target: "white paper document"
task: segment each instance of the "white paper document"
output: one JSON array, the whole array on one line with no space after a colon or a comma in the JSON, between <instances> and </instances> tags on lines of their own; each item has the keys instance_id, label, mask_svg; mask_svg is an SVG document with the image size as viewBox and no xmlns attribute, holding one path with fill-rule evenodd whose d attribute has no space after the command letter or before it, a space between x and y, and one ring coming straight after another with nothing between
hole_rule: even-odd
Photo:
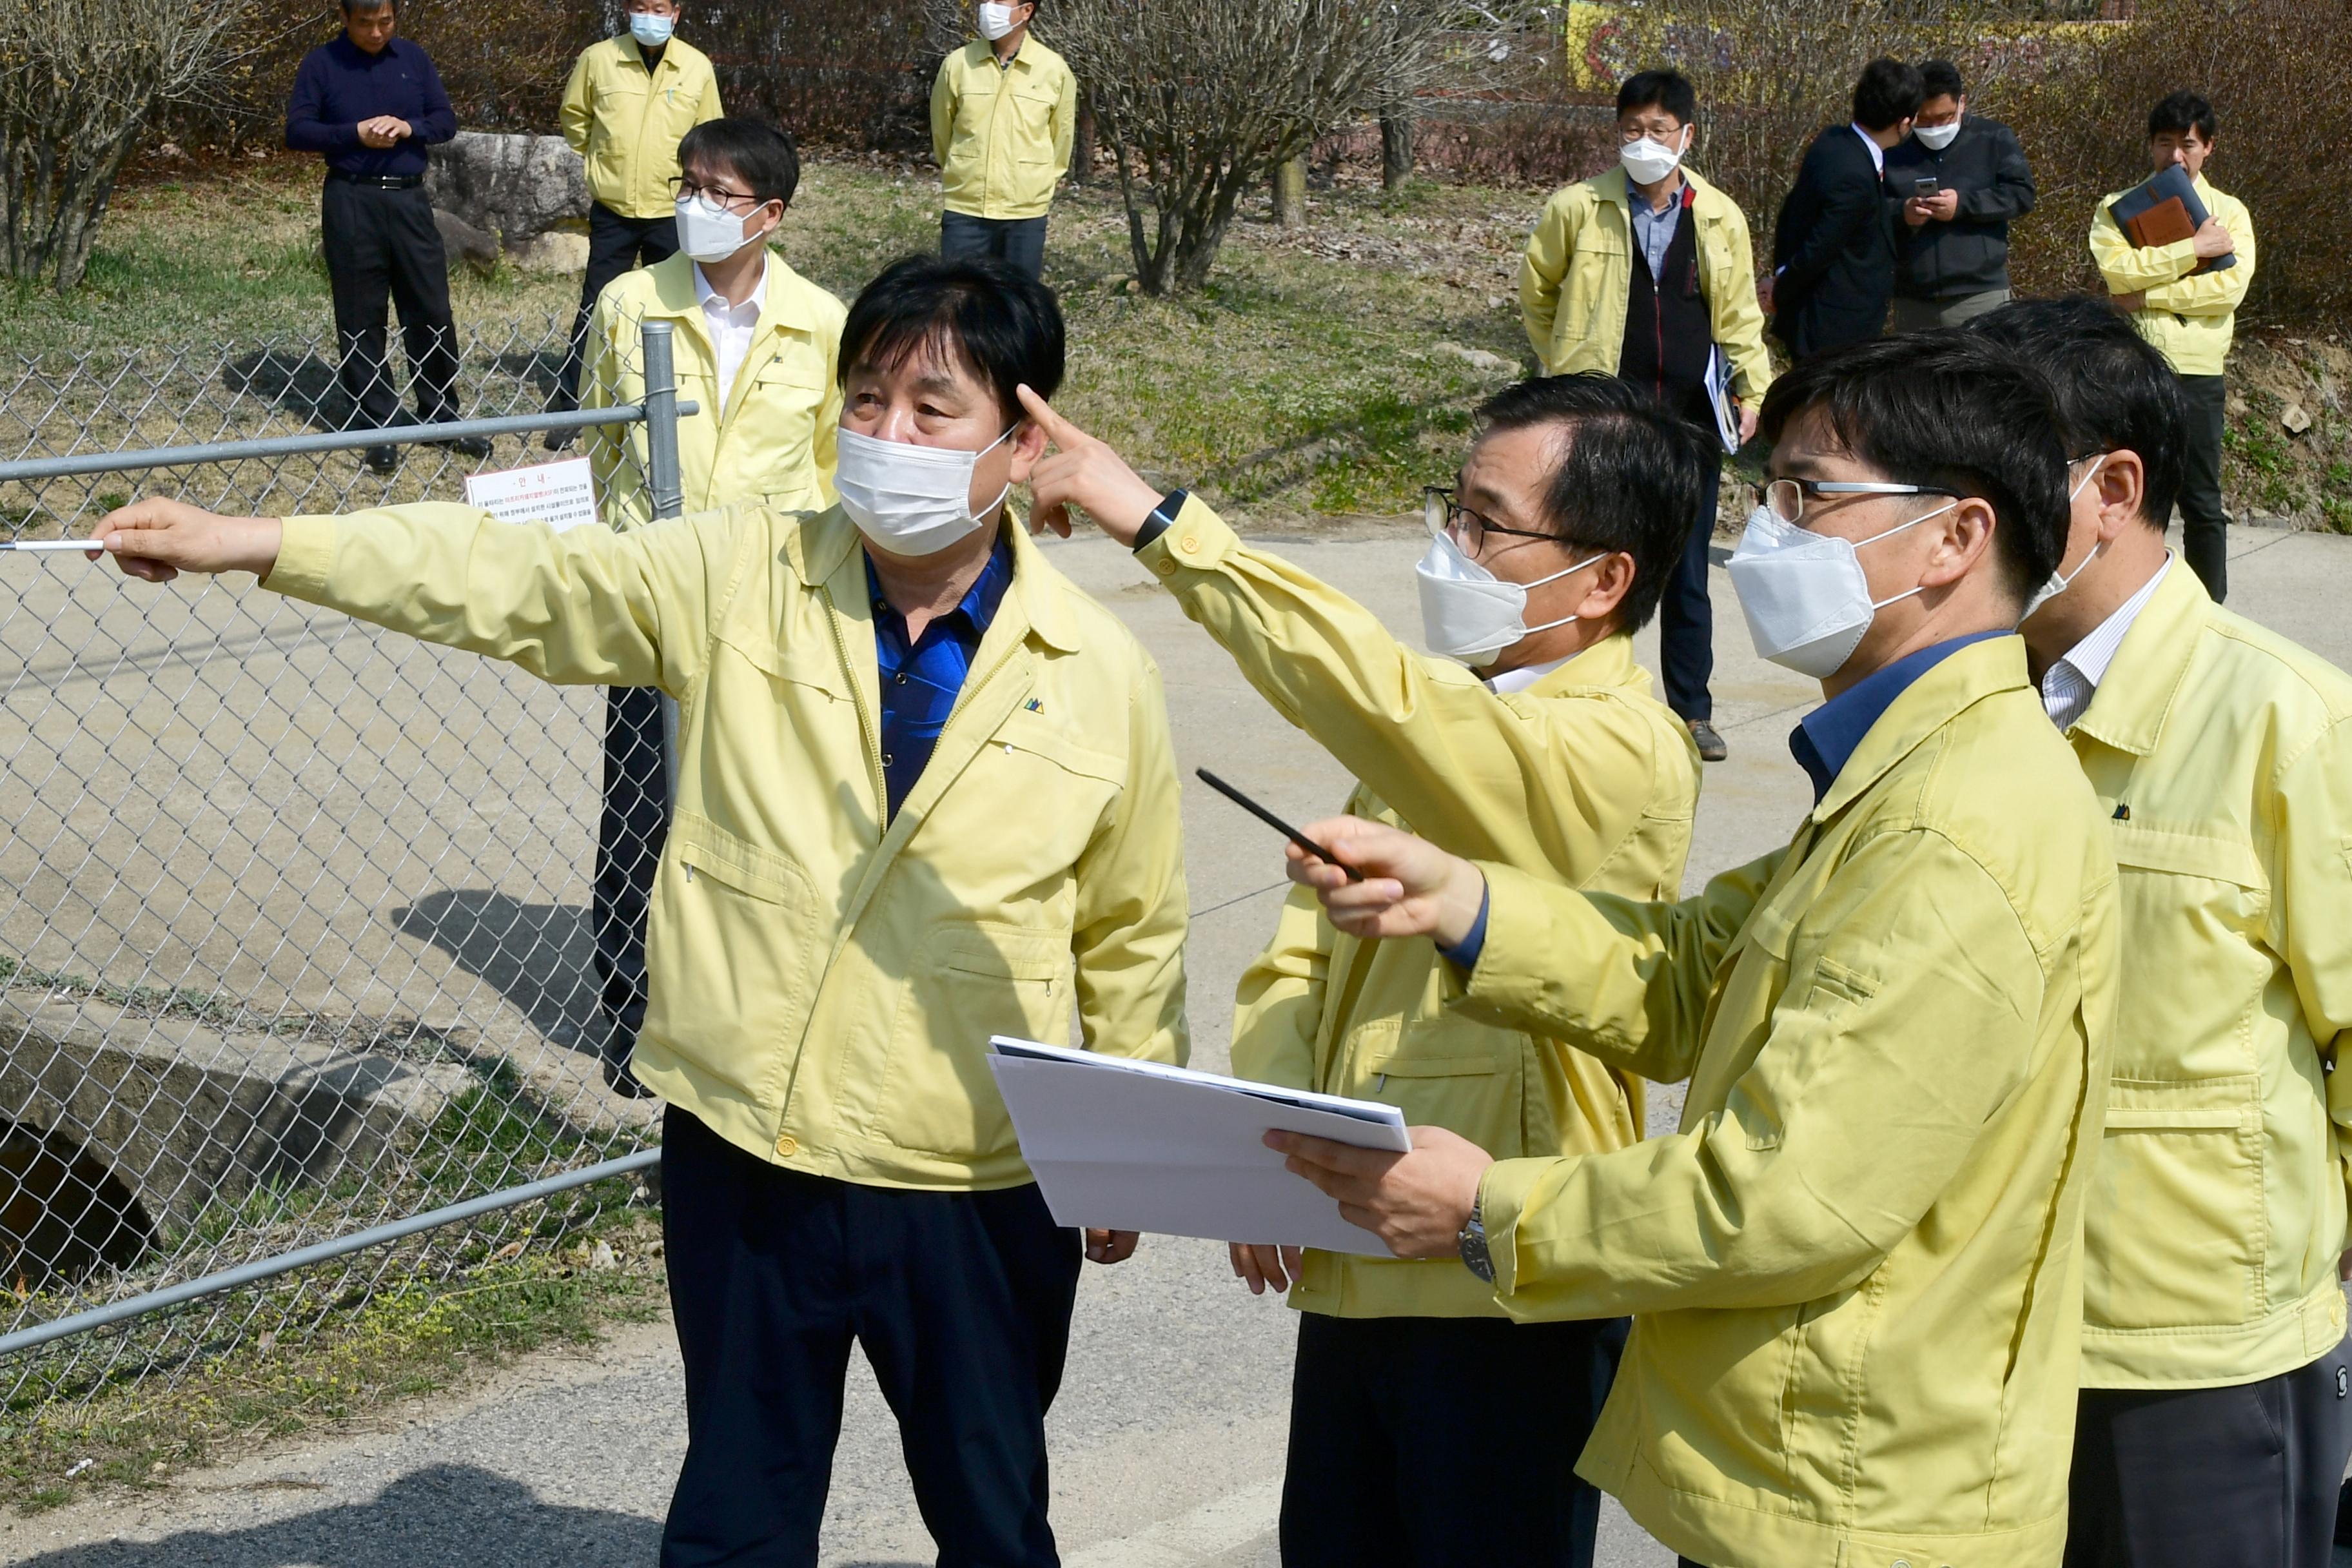
<instances>
[{"instance_id":1,"label":"white paper document","mask_svg":"<svg viewBox=\"0 0 2352 1568\"><path fill-rule=\"evenodd\" d=\"M513 468L468 475L466 480L467 503L485 510L500 521L514 523L544 522L558 531L598 521L597 501L589 458L583 457Z\"/></svg>"},{"instance_id":2,"label":"white paper document","mask_svg":"<svg viewBox=\"0 0 2352 1568\"><path fill-rule=\"evenodd\" d=\"M1404 1152L1411 1145L1397 1107L1259 1084L1213 1074L995 1037L990 1060L1028 1163L1058 1224L1252 1243L1297 1245L1371 1256L1390 1255L1376 1236L1341 1218L1336 1201L1285 1168L1284 1158L1261 1142L1270 1129L1296 1131L1368 1148Z\"/></svg>"}]
</instances>

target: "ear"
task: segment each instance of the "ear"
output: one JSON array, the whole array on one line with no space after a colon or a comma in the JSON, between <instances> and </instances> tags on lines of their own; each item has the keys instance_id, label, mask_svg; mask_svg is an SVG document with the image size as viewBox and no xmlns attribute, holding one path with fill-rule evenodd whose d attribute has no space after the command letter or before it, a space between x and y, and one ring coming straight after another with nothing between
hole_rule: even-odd
<instances>
[{"instance_id":1,"label":"ear","mask_svg":"<svg viewBox=\"0 0 2352 1568\"><path fill-rule=\"evenodd\" d=\"M1034 466L1043 456L1048 441L1045 432L1037 422L1024 416L1023 424L1008 444L1011 449L1010 480L1016 484L1026 482Z\"/></svg>"},{"instance_id":2,"label":"ear","mask_svg":"<svg viewBox=\"0 0 2352 1568\"><path fill-rule=\"evenodd\" d=\"M1570 607L1570 612L1585 623L1603 623L1614 616L1631 591L1637 573L1633 557L1626 552L1615 552L1605 556L1580 575L1587 584L1583 598Z\"/></svg>"},{"instance_id":3,"label":"ear","mask_svg":"<svg viewBox=\"0 0 2352 1568\"><path fill-rule=\"evenodd\" d=\"M1990 503L1978 497L1960 500L1951 511L1932 521L1940 531L1935 536L1919 584L1931 589L1954 584L1979 567L1990 553L1997 520Z\"/></svg>"},{"instance_id":4,"label":"ear","mask_svg":"<svg viewBox=\"0 0 2352 1568\"><path fill-rule=\"evenodd\" d=\"M2139 455L2127 449L2107 454L2096 479L2100 503L2098 534L2102 542L2113 541L2128 528L2142 525L2141 514L2146 496L2145 467Z\"/></svg>"}]
</instances>

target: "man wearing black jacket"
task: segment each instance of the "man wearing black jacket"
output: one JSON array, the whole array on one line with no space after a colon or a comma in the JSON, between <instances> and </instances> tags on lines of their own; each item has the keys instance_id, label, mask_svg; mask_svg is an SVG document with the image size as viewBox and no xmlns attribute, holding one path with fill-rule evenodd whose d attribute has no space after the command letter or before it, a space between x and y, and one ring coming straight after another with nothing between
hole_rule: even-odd
<instances>
[{"instance_id":1,"label":"man wearing black jacket","mask_svg":"<svg viewBox=\"0 0 2352 1568\"><path fill-rule=\"evenodd\" d=\"M1767 307L1774 312L1774 330L1798 359L1881 335L1893 291L1895 257L1891 218L1884 200L1883 174L1886 153L1907 136L1923 98L1920 72L1903 61L1882 58L1869 62L1854 88L1853 121L1820 132L1806 154L1795 184L1780 207L1774 241L1775 277L1768 287Z\"/></svg>"},{"instance_id":2,"label":"man wearing black jacket","mask_svg":"<svg viewBox=\"0 0 2352 1568\"><path fill-rule=\"evenodd\" d=\"M1951 61L1928 60L1920 67L1924 96L1911 135L1887 153L1885 174L1889 206L1898 217L1892 328L1897 334L1960 325L2007 302L2011 295L2006 261L2009 222L2032 210L2036 193L2030 166L2015 134L2000 122L1968 111L1964 79Z\"/></svg>"}]
</instances>

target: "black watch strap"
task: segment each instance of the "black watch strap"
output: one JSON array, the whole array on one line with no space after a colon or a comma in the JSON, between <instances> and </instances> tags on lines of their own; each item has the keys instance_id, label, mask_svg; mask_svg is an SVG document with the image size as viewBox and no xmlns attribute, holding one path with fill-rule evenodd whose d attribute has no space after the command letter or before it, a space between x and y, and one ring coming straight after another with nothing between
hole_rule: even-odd
<instances>
[{"instance_id":1,"label":"black watch strap","mask_svg":"<svg viewBox=\"0 0 2352 1568\"><path fill-rule=\"evenodd\" d=\"M1168 492L1149 515L1138 534L1132 547L1136 551L1140 551L1157 540L1171 526L1189 498L1188 490L1181 487Z\"/></svg>"}]
</instances>

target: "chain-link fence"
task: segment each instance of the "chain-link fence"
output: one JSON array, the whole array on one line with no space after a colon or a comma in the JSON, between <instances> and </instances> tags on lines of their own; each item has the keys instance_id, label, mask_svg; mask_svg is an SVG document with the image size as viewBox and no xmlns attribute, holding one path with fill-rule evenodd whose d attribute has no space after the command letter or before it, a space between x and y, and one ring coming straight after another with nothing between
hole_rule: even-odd
<instances>
[{"instance_id":1,"label":"chain-link fence","mask_svg":"<svg viewBox=\"0 0 2352 1568\"><path fill-rule=\"evenodd\" d=\"M396 1271L403 1280L483 1258L521 1229L556 1230L630 1197L629 1183L581 1184L583 1172L641 1170L654 1143L648 1110L605 1089L588 908L602 760L603 694L546 687L503 665L418 644L227 578L141 584L79 553L0 552L0 1403L18 1415L173 1369L264 1333L297 1334ZM546 459L536 429L569 423L634 467L656 502L677 490L667 333L631 334L645 405L547 416L572 323L567 317L461 327L452 425L356 436L331 329L317 340L184 346L0 362L0 539L75 538L132 494L168 494L228 511L278 514L461 497L467 474ZM527 1210L509 1206L528 1184L564 1195Z\"/></svg>"}]
</instances>

